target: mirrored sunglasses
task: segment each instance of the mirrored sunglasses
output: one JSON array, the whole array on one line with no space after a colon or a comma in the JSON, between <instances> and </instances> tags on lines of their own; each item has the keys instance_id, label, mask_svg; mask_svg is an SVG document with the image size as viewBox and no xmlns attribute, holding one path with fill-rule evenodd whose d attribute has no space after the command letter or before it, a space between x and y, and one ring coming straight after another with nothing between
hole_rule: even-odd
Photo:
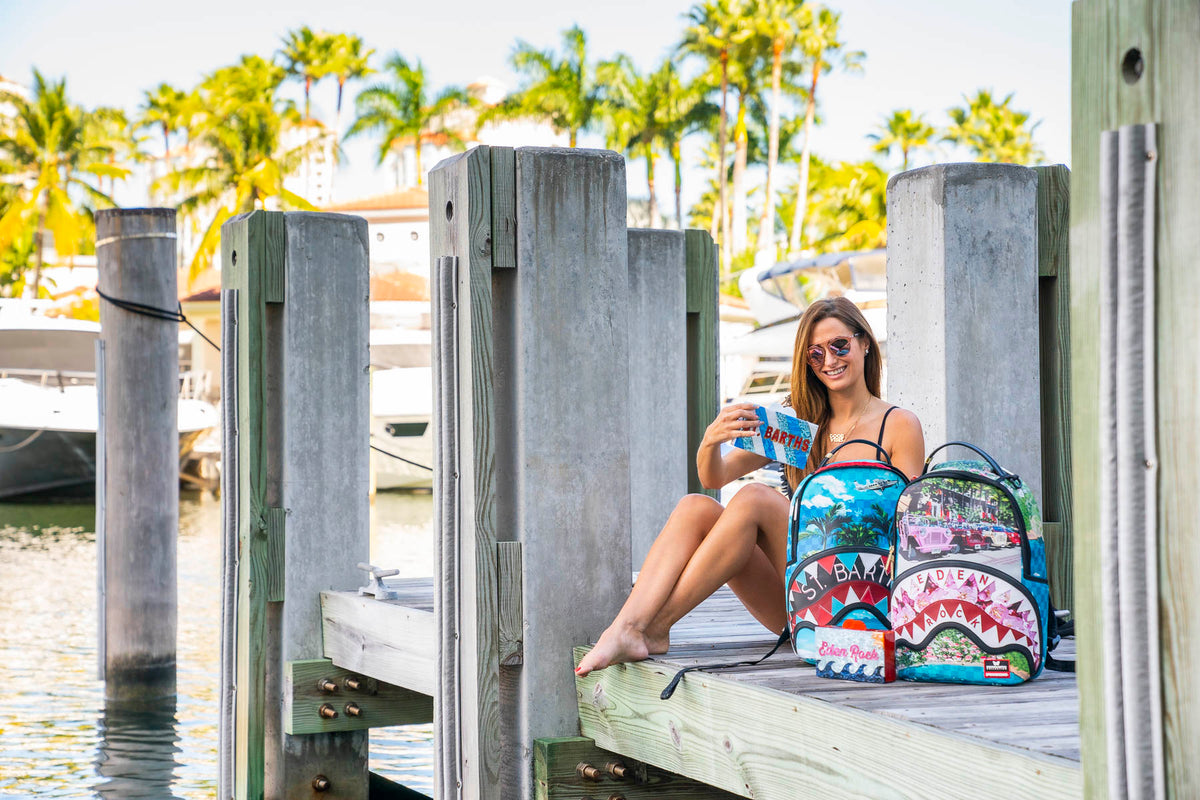
<instances>
[{"instance_id":1,"label":"mirrored sunglasses","mask_svg":"<svg viewBox=\"0 0 1200 800\"><path fill-rule=\"evenodd\" d=\"M825 346L837 357L844 358L849 354L852 340L862 335L861 333L856 333L849 337L838 337L830 340L823 345L817 344L810 345L807 350L809 364L816 370L820 370L824 365L826 358Z\"/></svg>"}]
</instances>

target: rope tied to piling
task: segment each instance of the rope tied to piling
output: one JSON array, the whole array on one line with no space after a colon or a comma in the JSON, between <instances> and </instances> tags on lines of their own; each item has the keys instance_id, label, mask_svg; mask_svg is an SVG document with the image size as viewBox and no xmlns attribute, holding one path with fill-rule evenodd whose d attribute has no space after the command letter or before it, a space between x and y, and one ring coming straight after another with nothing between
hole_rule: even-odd
<instances>
[{"instance_id":1,"label":"rope tied to piling","mask_svg":"<svg viewBox=\"0 0 1200 800\"><path fill-rule=\"evenodd\" d=\"M220 348L189 321L182 311L182 304L178 304L177 310L171 310L117 298L110 296L97 287L97 292L100 297L117 307L132 313L167 321L180 322L186 324L198 335L218 352L220 352Z\"/></svg>"}]
</instances>

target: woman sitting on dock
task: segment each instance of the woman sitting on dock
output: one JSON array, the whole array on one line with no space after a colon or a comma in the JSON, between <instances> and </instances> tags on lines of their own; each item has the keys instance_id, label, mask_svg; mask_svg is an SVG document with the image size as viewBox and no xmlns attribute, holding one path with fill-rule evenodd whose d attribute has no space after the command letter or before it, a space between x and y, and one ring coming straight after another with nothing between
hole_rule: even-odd
<instances>
[{"instance_id":1,"label":"woman sitting on dock","mask_svg":"<svg viewBox=\"0 0 1200 800\"><path fill-rule=\"evenodd\" d=\"M784 578L789 500L781 491L757 482L744 486L725 506L705 495L687 495L678 504L646 556L639 577L621 611L575 671L581 676L613 664L639 660L668 651L670 627L726 582L758 622L777 634L786 623ZM879 398L882 366L878 344L865 318L851 301L840 297L814 302L800 318L793 361L790 401L797 415L819 425L805 471L786 467L786 482L792 491L837 443L857 438L880 442L894 466L913 478L921 472L925 453L921 426L914 413L891 406ZM766 457L733 447L723 454L721 444L759 430L753 403L727 405L707 428L697 454L698 477L706 488L719 488L770 463ZM834 461L877 459L875 449L864 444L852 444L835 453Z\"/></svg>"}]
</instances>

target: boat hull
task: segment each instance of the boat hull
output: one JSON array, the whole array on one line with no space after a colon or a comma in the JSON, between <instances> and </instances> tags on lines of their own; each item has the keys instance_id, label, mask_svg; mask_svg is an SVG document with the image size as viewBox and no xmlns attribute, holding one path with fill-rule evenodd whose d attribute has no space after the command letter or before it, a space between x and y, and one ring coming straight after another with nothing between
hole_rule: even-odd
<instances>
[{"instance_id":1,"label":"boat hull","mask_svg":"<svg viewBox=\"0 0 1200 800\"><path fill-rule=\"evenodd\" d=\"M96 433L89 431L33 430L0 426L0 500L31 498L86 498L94 496L96 471ZM202 431L185 431L180 433L180 453L182 459L189 452Z\"/></svg>"}]
</instances>

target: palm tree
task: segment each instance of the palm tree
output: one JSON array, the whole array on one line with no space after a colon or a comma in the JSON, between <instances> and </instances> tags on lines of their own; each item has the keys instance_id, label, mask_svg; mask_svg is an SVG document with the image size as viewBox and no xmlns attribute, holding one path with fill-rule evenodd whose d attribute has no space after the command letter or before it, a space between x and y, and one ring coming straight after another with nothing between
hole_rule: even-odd
<instances>
[{"instance_id":1,"label":"palm tree","mask_svg":"<svg viewBox=\"0 0 1200 800\"><path fill-rule=\"evenodd\" d=\"M874 503L863 516L862 523L871 529L881 534L887 534L892 522L894 510L890 511L887 507L880 503Z\"/></svg>"},{"instance_id":2,"label":"palm tree","mask_svg":"<svg viewBox=\"0 0 1200 800\"><path fill-rule=\"evenodd\" d=\"M814 160L813 178L810 183L808 225L812 238L813 248L819 252L830 252L878 248L886 244L886 186L888 177L885 170L872 161L819 164Z\"/></svg>"},{"instance_id":3,"label":"palm tree","mask_svg":"<svg viewBox=\"0 0 1200 800\"><path fill-rule=\"evenodd\" d=\"M145 155L140 148L144 139L137 136L124 109L113 107L99 106L89 114L85 132L89 141L106 152L105 162L112 167L122 164L136 163L145 160ZM113 173L100 178L99 187L109 195L113 193L117 176ZM104 184L104 177L108 180L107 189Z\"/></svg>"},{"instance_id":4,"label":"palm tree","mask_svg":"<svg viewBox=\"0 0 1200 800\"><path fill-rule=\"evenodd\" d=\"M376 51L372 49L364 51L364 43L360 36L349 34L335 34L327 66L328 74L335 78L337 85L337 94L335 110L335 136L340 129L340 120L344 90L347 81L361 79L372 72L368 62L370 56Z\"/></svg>"},{"instance_id":5,"label":"palm tree","mask_svg":"<svg viewBox=\"0 0 1200 800\"><path fill-rule=\"evenodd\" d=\"M805 139L800 161L800 170L797 188L796 212L789 240L789 253L798 252L801 244L801 236L807 214L807 197L812 134L815 116L819 78L837 66L847 71L859 71L866 55L860 51L847 51L839 36L840 15L825 7L814 9L806 5L802 12L801 31L796 43L810 72L805 111Z\"/></svg>"},{"instance_id":6,"label":"palm tree","mask_svg":"<svg viewBox=\"0 0 1200 800\"><path fill-rule=\"evenodd\" d=\"M913 151L927 148L931 139L935 134L935 128L925 121L923 115L916 114L910 109L901 109L895 111L880 124L875 132L868 134L868 139L874 142L873 151L890 155L893 148L898 149L903 157L901 171L907 171L910 155Z\"/></svg>"},{"instance_id":7,"label":"palm tree","mask_svg":"<svg viewBox=\"0 0 1200 800\"><path fill-rule=\"evenodd\" d=\"M597 69L598 80L607 87L604 112L607 130L607 146L631 154L638 154L645 158L647 171L649 227L656 227L659 217L655 185L655 162L664 138L665 131L663 120L666 103L666 84L671 74L669 61L655 73L647 76L640 74L630 58L622 53L612 61L600 64Z\"/></svg>"},{"instance_id":8,"label":"palm tree","mask_svg":"<svg viewBox=\"0 0 1200 800\"><path fill-rule=\"evenodd\" d=\"M688 23L678 48L682 54L699 57L710 72L715 70L719 74L720 108L718 127L717 169L719 190L718 197L719 213L713 215L711 234L722 242L722 269L728 269L730 254L728 223L722 222L718 232L718 221L726 219L727 201L727 110L730 52L732 47L749 37L750 33L743 10L743 0L707 0L691 8L685 17Z\"/></svg>"},{"instance_id":9,"label":"palm tree","mask_svg":"<svg viewBox=\"0 0 1200 800\"><path fill-rule=\"evenodd\" d=\"M164 82L153 89L144 91L145 96L137 126L148 128L157 127L162 137L164 147L163 154L164 160L170 157L170 145L171 135L184 127L184 109L187 102L188 94Z\"/></svg>"},{"instance_id":10,"label":"palm tree","mask_svg":"<svg viewBox=\"0 0 1200 800\"><path fill-rule=\"evenodd\" d=\"M816 518L809 523L817 528L822 537L822 549L828 548L830 539L847 520L842 515L845 509L844 503L835 502L823 516Z\"/></svg>"},{"instance_id":11,"label":"palm tree","mask_svg":"<svg viewBox=\"0 0 1200 800\"><path fill-rule=\"evenodd\" d=\"M1029 164L1042 160L1044 155L1033 139L1033 133L1039 123L1029 125L1030 113L1011 109L1012 93L997 104L990 90L979 89L974 96L964 96L965 105L949 109L951 124L942 136L943 140L965 147L975 155L977 161Z\"/></svg>"},{"instance_id":12,"label":"palm tree","mask_svg":"<svg viewBox=\"0 0 1200 800\"><path fill-rule=\"evenodd\" d=\"M562 32L562 56L551 50L540 50L519 39L509 61L521 78L521 87L479 116L479 125L494 119L518 119L529 118L545 120L559 133L567 133L569 147L576 147L579 133L592 130L601 120L598 113L602 112L603 92L596 75L597 66L587 60L587 34L577 25Z\"/></svg>"},{"instance_id":13,"label":"palm tree","mask_svg":"<svg viewBox=\"0 0 1200 800\"><path fill-rule=\"evenodd\" d=\"M750 150L748 120L751 104L757 102L760 97L769 53L769 42L761 36L749 36L731 49L729 76L731 85L737 93L738 107L734 132L735 155L732 174L731 221L730 250L735 257L743 254L746 249L748 236L748 226L746 176Z\"/></svg>"},{"instance_id":14,"label":"palm tree","mask_svg":"<svg viewBox=\"0 0 1200 800\"><path fill-rule=\"evenodd\" d=\"M213 213L190 266L189 277L194 278L208 265L219 241L220 226L232 216L265 207L269 199L286 209L316 210L310 202L284 187L284 178L296 172L314 143L306 138L298 147L284 147L283 134L304 124L293 103L278 98L279 89L287 74L284 68L257 56L243 56L239 63L218 69L203 80L198 94L206 110L197 121L193 134L208 156L202 162L177 169L160 181L173 190L187 192L178 205L184 215L207 212Z\"/></svg>"},{"instance_id":15,"label":"palm tree","mask_svg":"<svg viewBox=\"0 0 1200 800\"><path fill-rule=\"evenodd\" d=\"M663 100L660 124L663 142L674 167L674 184L675 217L678 228L683 229L681 196L682 190L682 172L681 143L685 137L707 125L717 113L716 106L703 100L708 88L701 79L687 84L683 83L672 60L667 59L656 74L661 82Z\"/></svg>"},{"instance_id":16,"label":"palm tree","mask_svg":"<svg viewBox=\"0 0 1200 800\"><path fill-rule=\"evenodd\" d=\"M311 120L310 105L310 97L313 86L330 73L330 62L334 55L334 37L323 32L315 32L306 25L297 30L290 31L283 39L283 47L280 52L284 59L287 74L301 78L304 84L304 121Z\"/></svg>"},{"instance_id":17,"label":"palm tree","mask_svg":"<svg viewBox=\"0 0 1200 800\"><path fill-rule=\"evenodd\" d=\"M345 135L347 139L368 131L378 135L380 144L377 153L377 163L381 164L392 150L411 138L415 151L416 184L422 185L421 146L423 137L430 133L439 133L453 146L465 146L463 138L449 123L448 116L455 109L469 106L474 102L463 88L452 86L446 87L431 100L428 95L426 72L420 60L413 66L398 53L393 53L385 63L382 71L391 78L391 82L372 85L358 94L355 101L356 117Z\"/></svg>"},{"instance_id":18,"label":"palm tree","mask_svg":"<svg viewBox=\"0 0 1200 800\"><path fill-rule=\"evenodd\" d=\"M49 83L35 68L31 99L0 91L0 101L11 105L16 113L4 120L0 138L0 148L7 180L17 187L0 222L0 251L7 250L26 231L33 229L34 238L32 295L39 294L47 231L52 233L58 254L74 255L90 216L69 196L72 190L81 191L103 205L113 205L111 198L84 180L84 176L123 178L129 174L128 168L105 163L113 147L94 138L90 114L67 99L65 79Z\"/></svg>"},{"instance_id":19,"label":"palm tree","mask_svg":"<svg viewBox=\"0 0 1200 800\"><path fill-rule=\"evenodd\" d=\"M764 204L760 222L758 249L763 250L769 247L774 239L775 172L778 163L784 58L795 48L801 28L803 0L754 0L752 16L756 32L770 43L771 59L771 96L768 135L768 149Z\"/></svg>"}]
</instances>

